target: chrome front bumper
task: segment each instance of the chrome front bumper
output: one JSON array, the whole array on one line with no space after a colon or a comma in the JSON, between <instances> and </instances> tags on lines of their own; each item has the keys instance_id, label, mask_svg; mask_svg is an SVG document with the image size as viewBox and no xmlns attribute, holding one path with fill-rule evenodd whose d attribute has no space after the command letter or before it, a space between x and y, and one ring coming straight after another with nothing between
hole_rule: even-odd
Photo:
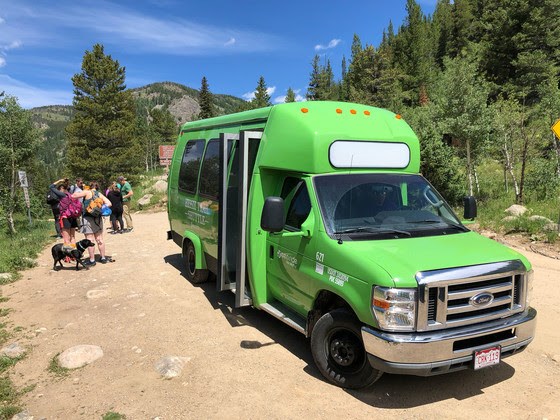
<instances>
[{"instance_id":1,"label":"chrome front bumper","mask_svg":"<svg viewBox=\"0 0 560 420\"><path fill-rule=\"evenodd\" d=\"M373 367L384 372L425 376L434 375L469 368L472 364L474 351L494 346L501 345L501 358L506 357L523 350L533 340L536 324L536 309L530 308L525 312L506 318L468 326L425 333L390 333L372 329L368 327L362 327L362 337L369 360Z\"/></svg>"}]
</instances>

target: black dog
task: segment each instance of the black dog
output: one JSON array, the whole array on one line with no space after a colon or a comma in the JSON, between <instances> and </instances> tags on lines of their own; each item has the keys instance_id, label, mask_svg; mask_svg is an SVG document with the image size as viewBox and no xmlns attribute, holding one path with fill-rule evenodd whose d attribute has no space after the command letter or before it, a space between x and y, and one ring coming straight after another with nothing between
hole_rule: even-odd
<instances>
[{"instance_id":1,"label":"black dog","mask_svg":"<svg viewBox=\"0 0 560 420\"><path fill-rule=\"evenodd\" d=\"M61 260L63 260L67 257L69 257L76 260L76 270L79 270L79 264L81 264L84 268L89 269L82 262L81 258L86 249L91 246L95 246L93 242L87 239L84 239L76 243L76 248L68 251L63 249L63 244L55 244L51 250L54 262L53 266L53 270L57 271L57 267L56 264L59 263L61 269L63 266Z\"/></svg>"}]
</instances>

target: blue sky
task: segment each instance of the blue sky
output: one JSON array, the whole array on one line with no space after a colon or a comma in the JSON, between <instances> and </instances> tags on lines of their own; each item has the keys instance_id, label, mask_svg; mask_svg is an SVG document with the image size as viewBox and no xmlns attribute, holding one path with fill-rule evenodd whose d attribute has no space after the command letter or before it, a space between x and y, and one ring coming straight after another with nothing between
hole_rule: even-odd
<instances>
[{"instance_id":1,"label":"blue sky","mask_svg":"<svg viewBox=\"0 0 560 420\"><path fill-rule=\"evenodd\" d=\"M303 99L306 92L313 56L319 54L324 64L328 58L338 79L343 55L349 60L353 35L358 33L362 42L378 46L384 29L392 21L396 31L404 21L406 0L307 1L283 0L279 1L211 0L202 1L154 0L118 1L94 0L0 0L0 90L17 97L21 106L27 108L44 105L71 104L73 95L72 76L79 72L84 52L97 43L103 44L106 52L126 68L126 84L130 89L155 82L173 81L199 90L202 77L206 76L212 92L250 99L260 76L264 76L273 103L282 102L289 86ZM437 0L417 0L425 14L432 14Z\"/></svg>"}]
</instances>

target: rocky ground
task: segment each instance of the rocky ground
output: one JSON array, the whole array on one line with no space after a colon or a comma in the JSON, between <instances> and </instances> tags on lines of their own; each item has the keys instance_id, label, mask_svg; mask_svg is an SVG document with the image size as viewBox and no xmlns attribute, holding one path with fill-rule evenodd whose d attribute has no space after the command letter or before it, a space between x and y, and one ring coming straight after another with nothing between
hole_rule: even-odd
<instances>
[{"instance_id":1,"label":"rocky ground","mask_svg":"<svg viewBox=\"0 0 560 420\"><path fill-rule=\"evenodd\" d=\"M308 339L266 314L252 308L233 309L233 296L229 292L217 293L213 283L194 287L182 275L179 248L171 241L166 241L167 217L164 212L134 215L135 231L129 234L106 235L107 249L116 262L77 272L70 268L53 272L49 248L40 255L37 267L24 272L21 281L2 287L2 295L10 299L1 306L12 310L7 316L8 326L15 333L8 344L19 346L28 353L9 373L18 389L30 389L21 399L29 417L53 419L98 419L109 411L125 414L127 419L275 418L282 419L320 418L449 418L552 419L560 417L560 332L557 326L560 315L560 263L557 251L531 252L531 244L515 243L534 265L535 281L533 304L539 312L536 338L526 351L505 360L500 366L476 372L470 370L430 378L384 375L371 389L357 392L331 386L322 379L312 360ZM88 363L61 376L57 354L72 353L82 344Z\"/></svg>"}]
</instances>

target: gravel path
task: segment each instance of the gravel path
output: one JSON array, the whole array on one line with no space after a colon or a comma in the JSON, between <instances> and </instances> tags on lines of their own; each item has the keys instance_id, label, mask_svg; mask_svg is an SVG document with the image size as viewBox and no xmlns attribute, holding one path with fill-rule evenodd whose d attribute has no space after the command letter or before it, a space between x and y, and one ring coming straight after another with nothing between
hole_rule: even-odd
<instances>
[{"instance_id":1,"label":"gravel path","mask_svg":"<svg viewBox=\"0 0 560 420\"><path fill-rule=\"evenodd\" d=\"M135 232L122 235L105 235L108 253L116 262L77 272L70 268L54 273L49 247L40 255L38 267L24 272L22 280L2 287L2 294L11 299L1 305L12 309L7 318L9 328L17 331L7 344L16 342L29 350L27 356L12 369L11 377L18 388L34 386L21 400L34 419L97 419L109 411L121 413L128 419L276 418L280 419L323 418L452 418L549 419L560 418L560 287L560 261L524 251L535 266L535 288L533 302L539 313L536 339L525 352L507 359L499 366L478 372L466 371L430 378L384 375L370 391L351 392L334 387L323 381L313 363L307 341L303 336L266 314L252 308L232 309L234 296L227 292L217 293L214 284L193 287L181 273L180 249L165 237L168 224L166 213L134 214ZM79 345L100 346L103 356L63 377L58 377L47 369L54 357L68 349Z\"/></svg>"}]
</instances>

